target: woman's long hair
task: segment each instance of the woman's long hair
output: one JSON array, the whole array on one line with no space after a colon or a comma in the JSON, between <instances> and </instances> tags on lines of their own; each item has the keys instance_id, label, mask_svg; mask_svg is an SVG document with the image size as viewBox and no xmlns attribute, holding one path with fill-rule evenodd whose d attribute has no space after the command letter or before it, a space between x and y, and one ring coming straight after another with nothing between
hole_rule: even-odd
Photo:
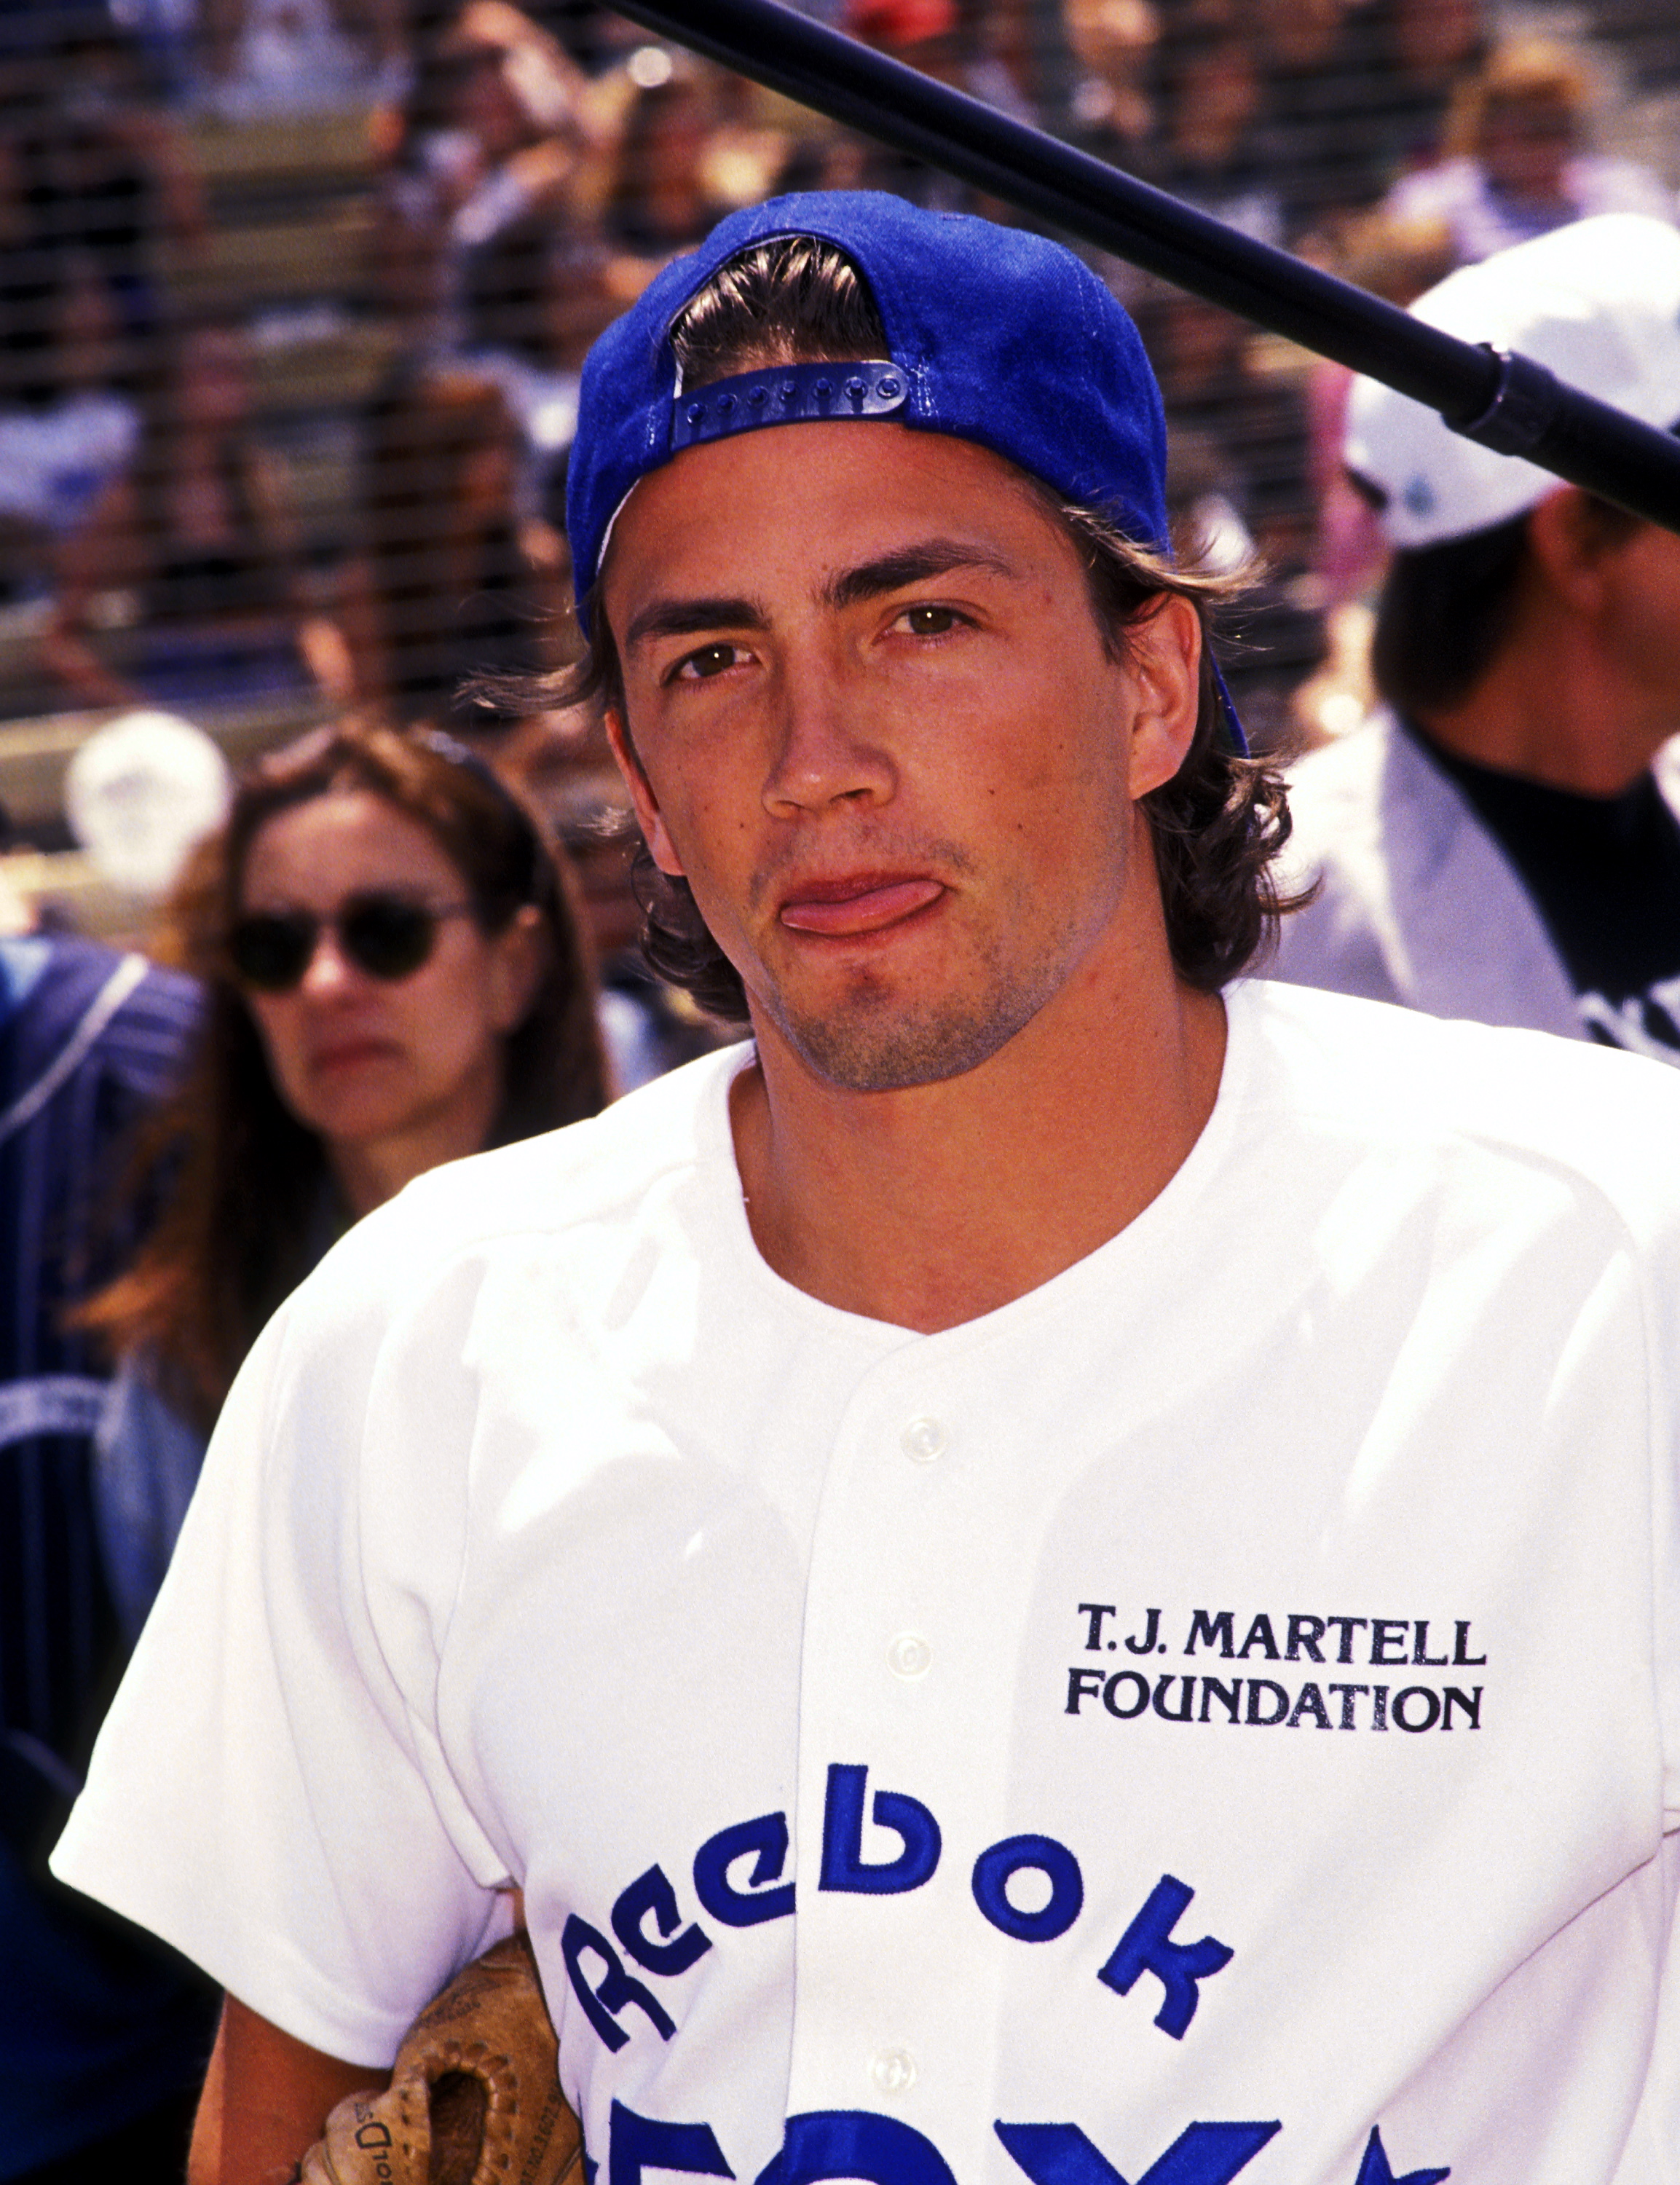
<instances>
[{"instance_id":1,"label":"woman's long hair","mask_svg":"<svg viewBox=\"0 0 1680 2185\"><path fill-rule=\"evenodd\" d=\"M261 1324L312 1266L334 1194L324 1143L287 1109L273 1081L256 1027L227 965L226 936L238 911L245 862L260 829L279 813L338 791L368 791L427 829L463 875L482 930L498 934L527 904L539 911L547 942L545 966L529 1012L505 1044L502 1102L487 1143L504 1144L596 1113L607 1099L607 1076L595 1010L595 983L571 882L532 814L477 757L441 734L403 735L382 726L346 724L319 730L260 762L239 787L225 825L198 850L170 904L164 954L205 981L205 1010L193 1059L181 1087L154 1118L142 1149L142 1171L161 1210L134 1265L78 1316L123 1350L141 1346L149 1354L162 1394L206 1432Z\"/></svg>"}]
</instances>

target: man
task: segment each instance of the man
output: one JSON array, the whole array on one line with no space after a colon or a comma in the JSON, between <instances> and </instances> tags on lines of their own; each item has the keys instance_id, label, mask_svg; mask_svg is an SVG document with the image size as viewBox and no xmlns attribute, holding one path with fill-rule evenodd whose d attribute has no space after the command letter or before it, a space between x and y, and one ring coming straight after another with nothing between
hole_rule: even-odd
<instances>
[{"instance_id":1,"label":"man","mask_svg":"<svg viewBox=\"0 0 1680 2185\"><path fill-rule=\"evenodd\" d=\"M1364 727L1299 765L1292 784L1293 876L1320 880L1318 900L1286 925L1277 967L1284 977L1454 1015L1538 1028L1680 1062L1680 775L1665 745L1680 727L1680 540L1525 465L1454 436L1432 412L1365 381L1350 408L1348 464L1377 496L1393 556L1379 602L1373 661L1384 707ZM1453 275L1414 306L1420 316L1460 336L1515 348L1650 424L1680 417L1680 233L1661 223L1619 215L1579 223Z\"/></svg>"},{"instance_id":2,"label":"man","mask_svg":"<svg viewBox=\"0 0 1680 2185\"><path fill-rule=\"evenodd\" d=\"M58 2185L108 2176L149 2185L178 2177L214 2019L214 1995L186 1965L55 1883L44 1869L126 1650L126 1571L138 1551L94 1457L95 1431L109 1395L109 1365L88 1333L66 1323L67 1310L117 1270L110 1212L135 1128L180 1069L198 1007L193 982L86 942L11 933L0 937L0 2042L8 2060L0 2104L0 2178Z\"/></svg>"},{"instance_id":3,"label":"man","mask_svg":"<svg viewBox=\"0 0 1680 2185\"><path fill-rule=\"evenodd\" d=\"M1680 1087L1642 1064L1280 987L1227 984L1261 938L1279 813L1265 774L1235 754L1200 641L1197 581L1165 561L1159 401L1126 319L1076 260L1042 241L865 195L788 198L734 217L658 279L591 357L569 511L594 679L659 872L656 953L717 1006L745 1003L755 1042L664 1078L578 1130L438 1173L354 1231L265 1336L231 1400L164 1595L58 1858L61 1872L176 1938L231 1992L193 2175L234 2185L294 2161L333 2098L386 2065L419 2003L524 1909L595 2177L1214 2185L1247 2171L1298 2185L1660 2185L1680 2125L1671 1939L1680 1797L1680 1632L1673 1390L1680 1214L1667 1182Z\"/></svg>"}]
</instances>

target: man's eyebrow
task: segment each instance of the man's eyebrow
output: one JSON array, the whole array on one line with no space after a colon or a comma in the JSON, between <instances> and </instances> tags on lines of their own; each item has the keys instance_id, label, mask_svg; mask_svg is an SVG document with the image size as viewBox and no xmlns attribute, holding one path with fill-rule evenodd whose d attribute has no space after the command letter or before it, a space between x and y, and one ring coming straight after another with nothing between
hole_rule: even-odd
<instances>
[{"instance_id":1,"label":"man's eyebrow","mask_svg":"<svg viewBox=\"0 0 1680 2185\"><path fill-rule=\"evenodd\" d=\"M724 628L762 630L767 627L767 618L762 606L746 598L718 596L656 600L632 618L622 644L627 651L649 639L702 634Z\"/></svg>"},{"instance_id":2,"label":"man's eyebrow","mask_svg":"<svg viewBox=\"0 0 1680 2185\"><path fill-rule=\"evenodd\" d=\"M935 538L885 556L834 575L823 586L821 596L825 606L841 610L957 569L979 567L1009 579L1019 574L1015 567L999 555L973 542Z\"/></svg>"},{"instance_id":3,"label":"man's eyebrow","mask_svg":"<svg viewBox=\"0 0 1680 2185\"><path fill-rule=\"evenodd\" d=\"M960 568L982 568L1009 579L1019 573L1005 558L972 541L935 538L886 555L831 576L818 595L823 605L840 611ZM699 596L656 600L632 618L622 644L627 652L649 639L700 634L723 629L762 631L770 625L764 606L745 596Z\"/></svg>"}]
</instances>

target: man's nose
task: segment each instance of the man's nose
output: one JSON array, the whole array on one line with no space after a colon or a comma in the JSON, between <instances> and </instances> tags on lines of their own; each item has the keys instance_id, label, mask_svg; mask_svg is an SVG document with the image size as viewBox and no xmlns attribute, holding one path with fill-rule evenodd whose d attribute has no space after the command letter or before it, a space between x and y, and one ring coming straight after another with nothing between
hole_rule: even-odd
<instances>
[{"instance_id":1,"label":"man's nose","mask_svg":"<svg viewBox=\"0 0 1680 2185\"><path fill-rule=\"evenodd\" d=\"M868 805L888 802L896 787L896 774L879 706L870 702L861 677L843 660L827 654L783 661L773 691L773 735L763 793L766 809L778 818L813 813L845 804Z\"/></svg>"}]
</instances>

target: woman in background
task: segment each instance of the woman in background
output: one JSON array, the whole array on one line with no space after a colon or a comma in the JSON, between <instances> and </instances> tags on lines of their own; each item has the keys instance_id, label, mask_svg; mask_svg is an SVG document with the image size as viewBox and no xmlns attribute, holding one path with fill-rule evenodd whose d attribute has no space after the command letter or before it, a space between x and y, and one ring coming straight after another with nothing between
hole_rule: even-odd
<instances>
[{"instance_id":1,"label":"woman in background","mask_svg":"<svg viewBox=\"0 0 1680 2185\"><path fill-rule=\"evenodd\" d=\"M238 790L225 826L198 853L174 904L169 954L204 981L208 998L198 1048L181 1090L162 1112L149 1142L169 1188L139 1258L84 1315L122 1354L124 1371L100 1443L102 1525L119 1611L137 1629L165 1569L211 1425L245 1352L271 1312L352 1223L433 1165L594 1114L608 1098L592 973L566 877L524 807L480 761L445 736L348 725L320 730L259 763Z\"/></svg>"}]
</instances>

